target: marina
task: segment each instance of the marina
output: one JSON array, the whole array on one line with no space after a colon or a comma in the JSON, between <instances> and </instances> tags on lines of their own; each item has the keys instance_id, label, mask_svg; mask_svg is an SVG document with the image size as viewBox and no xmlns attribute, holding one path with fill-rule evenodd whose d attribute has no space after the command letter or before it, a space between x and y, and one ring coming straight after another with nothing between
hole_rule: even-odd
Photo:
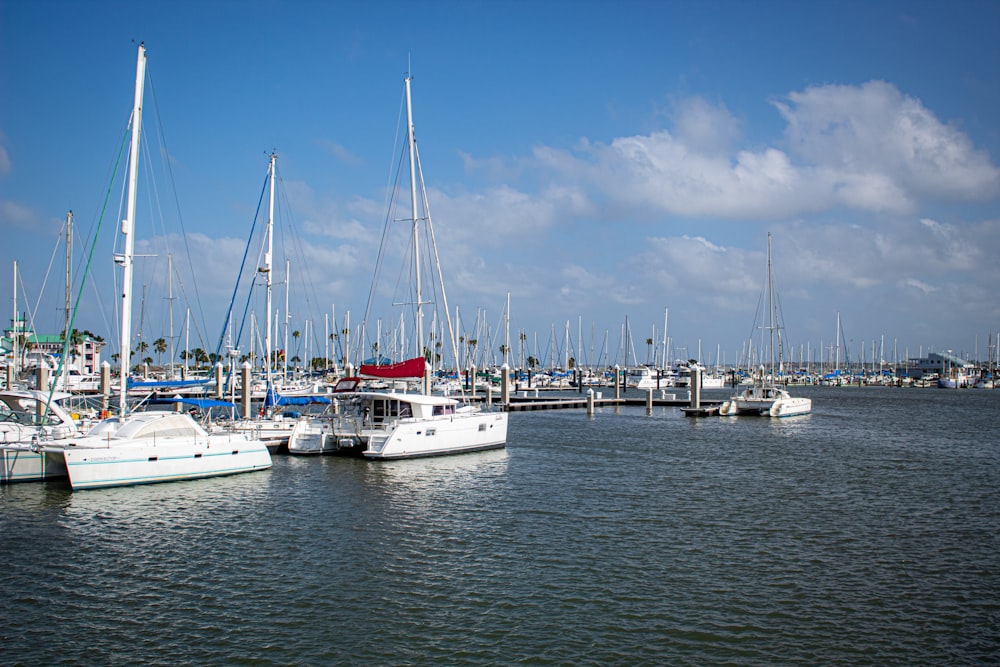
<instances>
[{"instance_id":1,"label":"marina","mask_svg":"<svg viewBox=\"0 0 1000 667\"><path fill-rule=\"evenodd\" d=\"M207 6L197 15L168 3L110 14L72 3L4 7L5 112L0 129L0 218L10 262L0 343L0 610L0 665L810 665L1000 665L1000 447L994 434L1000 409L995 250L1000 244L1000 171L988 64L1000 7L861 6L708 7L639 2L502 7L445 2L420 5ZM486 39L517 45L513 56Z\"/></svg>"},{"instance_id":2,"label":"marina","mask_svg":"<svg viewBox=\"0 0 1000 667\"><path fill-rule=\"evenodd\" d=\"M511 414L508 448L439 458L378 462L349 458L276 456L271 470L254 474L149 486L76 492L57 482L0 486L0 554L7 572L0 597L7 618L0 655L6 665L65 662L325 664L736 664L994 664L1000 657L995 620L1000 609L995 527L1000 524L1000 452L991 439L1000 393L875 387L801 389L816 405L811 415L775 420L752 417L688 419L675 407L604 406L591 419L569 410ZM354 623L392 618L378 625L377 640Z\"/></svg>"}]
</instances>

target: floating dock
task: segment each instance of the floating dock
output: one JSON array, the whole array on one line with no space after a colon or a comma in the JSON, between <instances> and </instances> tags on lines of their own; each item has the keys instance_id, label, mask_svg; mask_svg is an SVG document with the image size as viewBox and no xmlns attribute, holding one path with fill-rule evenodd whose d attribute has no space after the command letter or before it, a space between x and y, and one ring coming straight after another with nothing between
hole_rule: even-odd
<instances>
[{"instance_id":1,"label":"floating dock","mask_svg":"<svg viewBox=\"0 0 1000 667\"><path fill-rule=\"evenodd\" d=\"M562 396L558 397L518 396L511 395L508 404L505 409L509 412L544 410L571 409L586 409L588 405L588 399L586 395L575 397ZM667 394L667 398L654 398L650 401L647 397L601 398L593 397L593 407L633 406L644 407L671 407L690 408L690 400L686 398L682 399L672 394ZM702 401L699 409L713 411L708 414L717 414L721 401L715 402L708 402Z\"/></svg>"}]
</instances>

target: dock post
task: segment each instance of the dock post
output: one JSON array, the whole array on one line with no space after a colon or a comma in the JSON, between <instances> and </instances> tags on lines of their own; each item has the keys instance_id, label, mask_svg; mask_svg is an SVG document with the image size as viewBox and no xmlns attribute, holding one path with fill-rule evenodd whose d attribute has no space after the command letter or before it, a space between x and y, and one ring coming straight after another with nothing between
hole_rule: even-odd
<instances>
[{"instance_id":1,"label":"dock post","mask_svg":"<svg viewBox=\"0 0 1000 667\"><path fill-rule=\"evenodd\" d=\"M110 389L111 385L110 378L110 364L106 361L102 361L100 368L99 390L101 397L101 412L102 418L108 413L110 404Z\"/></svg>"},{"instance_id":2,"label":"dock post","mask_svg":"<svg viewBox=\"0 0 1000 667\"><path fill-rule=\"evenodd\" d=\"M241 368L241 394L242 416L244 420L249 420L251 416L251 368L249 362L245 361Z\"/></svg>"},{"instance_id":3,"label":"dock post","mask_svg":"<svg viewBox=\"0 0 1000 667\"><path fill-rule=\"evenodd\" d=\"M653 404L653 389L647 389L646 394L646 414L651 416Z\"/></svg>"},{"instance_id":4,"label":"dock post","mask_svg":"<svg viewBox=\"0 0 1000 667\"><path fill-rule=\"evenodd\" d=\"M37 374L36 387L39 391L45 392L49 392L48 377L48 368L44 365L39 365L36 371ZM36 417L41 424L48 404L44 401L36 401Z\"/></svg>"},{"instance_id":5,"label":"dock post","mask_svg":"<svg viewBox=\"0 0 1000 667\"><path fill-rule=\"evenodd\" d=\"M587 393L587 416L591 418L594 414L595 408L595 400L594 393L593 389L589 389Z\"/></svg>"},{"instance_id":6,"label":"dock post","mask_svg":"<svg viewBox=\"0 0 1000 667\"><path fill-rule=\"evenodd\" d=\"M216 384L216 399L221 401L224 397L223 386L223 367L221 362L217 362L215 366Z\"/></svg>"},{"instance_id":7,"label":"dock post","mask_svg":"<svg viewBox=\"0 0 1000 667\"><path fill-rule=\"evenodd\" d=\"M472 399L475 399L476 393L476 383L477 379L476 372L476 367L474 363L471 367L470 379L471 386L469 387Z\"/></svg>"},{"instance_id":8,"label":"dock post","mask_svg":"<svg viewBox=\"0 0 1000 667\"><path fill-rule=\"evenodd\" d=\"M36 370L36 389L39 391L48 392L50 388L49 385L49 370L47 366L43 365L39 365ZM45 409L43 405L41 409Z\"/></svg>"},{"instance_id":9,"label":"dock post","mask_svg":"<svg viewBox=\"0 0 1000 667\"><path fill-rule=\"evenodd\" d=\"M700 408L700 397L702 385L702 369L700 365L694 363L691 375L690 400L690 406L693 408Z\"/></svg>"},{"instance_id":10,"label":"dock post","mask_svg":"<svg viewBox=\"0 0 1000 667\"><path fill-rule=\"evenodd\" d=\"M616 400L621 399L620 373L620 367L616 364L614 368L614 396Z\"/></svg>"},{"instance_id":11,"label":"dock post","mask_svg":"<svg viewBox=\"0 0 1000 667\"><path fill-rule=\"evenodd\" d=\"M505 362L501 367L501 401L506 407L510 402L509 371L509 367Z\"/></svg>"}]
</instances>

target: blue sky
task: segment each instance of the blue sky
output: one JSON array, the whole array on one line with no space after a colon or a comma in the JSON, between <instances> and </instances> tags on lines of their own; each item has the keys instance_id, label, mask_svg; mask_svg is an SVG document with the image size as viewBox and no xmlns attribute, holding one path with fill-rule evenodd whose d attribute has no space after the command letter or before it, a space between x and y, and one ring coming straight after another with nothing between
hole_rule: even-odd
<instances>
[{"instance_id":1,"label":"blue sky","mask_svg":"<svg viewBox=\"0 0 1000 667\"><path fill-rule=\"evenodd\" d=\"M766 233L772 232L775 272L788 340L796 357L830 355L839 311L844 335L842 356L871 358L873 340L891 357L943 349L986 358L988 337L1000 330L1000 78L1000 6L990 2L643 2L95 3L4 0L0 5L0 286L10 313L12 262L20 266L19 306L29 302L38 331L61 331L64 282L59 234L67 210L73 209L81 245L95 227L131 106L137 42L146 43L149 72L143 128L154 157L169 156L169 179L144 187L157 198L137 215L137 252L159 255L139 262L136 291L146 290L143 328L148 339L167 333L164 253L192 266L183 286L205 340L217 338L257 207L270 151L278 152L281 210L276 265L289 256L291 328L322 336L327 312L358 322L365 311L383 220L405 72L413 74L414 121L450 302L462 317L461 333L472 334L478 314L495 332L509 291L512 332L524 331L536 357L559 356L567 324L577 359L614 362L626 317L640 362L647 359L646 337L661 338L666 308L675 355L734 361L751 331L765 273ZM114 339L113 224L105 223L76 325Z\"/></svg>"}]
</instances>

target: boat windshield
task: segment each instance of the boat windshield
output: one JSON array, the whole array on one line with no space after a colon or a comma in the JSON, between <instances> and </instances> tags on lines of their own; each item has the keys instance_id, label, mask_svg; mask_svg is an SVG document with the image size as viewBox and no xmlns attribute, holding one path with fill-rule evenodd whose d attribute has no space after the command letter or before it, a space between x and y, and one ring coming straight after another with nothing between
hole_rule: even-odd
<instances>
[{"instance_id":1,"label":"boat windshield","mask_svg":"<svg viewBox=\"0 0 1000 667\"><path fill-rule=\"evenodd\" d=\"M185 415L177 414L171 414L152 420L141 420L127 421L116 433L117 438L139 439L162 438L175 437L196 437L201 434L201 430L194 421Z\"/></svg>"}]
</instances>

